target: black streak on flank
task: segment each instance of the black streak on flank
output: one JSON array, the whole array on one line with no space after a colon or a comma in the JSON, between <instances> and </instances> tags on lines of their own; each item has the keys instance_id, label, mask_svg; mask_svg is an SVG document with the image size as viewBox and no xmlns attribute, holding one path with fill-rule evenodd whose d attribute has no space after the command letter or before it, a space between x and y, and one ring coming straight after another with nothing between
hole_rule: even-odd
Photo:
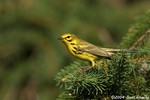
<instances>
[{"instance_id":1,"label":"black streak on flank","mask_svg":"<svg viewBox=\"0 0 150 100\"><path fill-rule=\"evenodd\" d=\"M71 50L76 54L78 54L75 50Z\"/></svg>"},{"instance_id":2,"label":"black streak on flank","mask_svg":"<svg viewBox=\"0 0 150 100\"><path fill-rule=\"evenodd\" d=\"M82 54L82 52L78 51L77 52L77 48L75 46L74 48L75 50L71 50L76 54ZM76 48L76 49L75 49L75 48Z\"/></svg>"},{"instance_id":3,"label":"black streak on flank","mask_svg":"<svg viewBox=\"0 0 150 100\"><path fill-rule=\"evenodd\" d=\"M78 49L76 47L72 47L76 50Z\"/></svg>"},{"instance_id":4,"label":"black streak on flank","mask_svg":"<svg viewBox=\"0 0 150 100\"><path fill-rule=\"evenodd\" d=\"M71 43L71 45L75 45L75 43Z\"/></svg>"}]
</instances>

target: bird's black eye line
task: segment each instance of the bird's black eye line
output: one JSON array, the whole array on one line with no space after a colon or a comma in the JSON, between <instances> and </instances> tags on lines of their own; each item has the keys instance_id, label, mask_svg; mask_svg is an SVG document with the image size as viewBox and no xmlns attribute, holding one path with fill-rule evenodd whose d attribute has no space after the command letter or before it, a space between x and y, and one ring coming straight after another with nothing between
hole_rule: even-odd
<instances>
[{"instance_id":1,"label":"bird's black eye line","mask_svg":"<svg viewBox=\"0 0 150 100\"><path fill-rule=\"evenodd\" d=\"M68 42L72 42L72 40L67 40Z\"/></svg>"}]
</instances>

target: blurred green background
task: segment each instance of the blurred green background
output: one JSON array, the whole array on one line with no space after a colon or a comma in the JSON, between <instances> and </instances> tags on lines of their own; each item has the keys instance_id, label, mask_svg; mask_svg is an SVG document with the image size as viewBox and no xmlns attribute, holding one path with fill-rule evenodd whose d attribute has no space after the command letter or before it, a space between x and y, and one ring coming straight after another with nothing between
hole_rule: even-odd
<instances>
[{"instance_id":1,"label":"blurred green background","mask_svg":"<svg viewBox=\"0 0 150 100\"><path fill-rule=\"evenodd\" d=\"M69 54L65 46L59 41L57 39L60 35L64 33L69 32L73 33L86 40L94 44L107 47L113 47L117 48L117 45L121 42L122 38L127 32L130 26L134 21L136 17L142 14L150 8L150 0L85 0L0 0L0 100L55 100L61 91L56 85L54 78L55 74L61 69L65 66L70 64L73 60L77 60Z\"/></svg>"}]
</instances>

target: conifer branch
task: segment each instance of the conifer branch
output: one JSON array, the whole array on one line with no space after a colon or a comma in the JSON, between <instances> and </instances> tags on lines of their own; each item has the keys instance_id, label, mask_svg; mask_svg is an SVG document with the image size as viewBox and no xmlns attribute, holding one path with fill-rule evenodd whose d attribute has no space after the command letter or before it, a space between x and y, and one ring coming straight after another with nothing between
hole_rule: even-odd
<instances>
[{"instance_id":1,"label":"conifer branch","mask_svg":"<svg viewBox=\"0 0 150 100\"><path fill-rule=\"evenodd\" d=\"M137 41L136 40L130 48L129 46L129 50L130 50L134 49L137 45L143 41L144 41L144 40L150 33L150 29L148 29Z\"/></svg>"},{"instance_id":2,"label":"conifer branch","mask_svg":"<svg viewBox=\"0 0 150 100\"><path fill-rule=\"evenodd\" d=\"M137 58L135 58L128 61L131 62L136 62L144 60L150 58L150 56L143 55L145 56Z\"/></svg>"}]
</instances>

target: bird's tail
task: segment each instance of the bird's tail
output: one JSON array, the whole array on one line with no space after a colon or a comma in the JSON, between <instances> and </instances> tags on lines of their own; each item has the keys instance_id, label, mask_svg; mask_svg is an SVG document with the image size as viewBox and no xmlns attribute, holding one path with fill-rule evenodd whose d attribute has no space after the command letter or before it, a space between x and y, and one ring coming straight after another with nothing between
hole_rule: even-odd
<instances>
[{"instance_id":1,"label":"bird's tail","mask_svg":"<svg viewBox=\"0 0 150 100\"><path fill-rule=\"evenodd\" d=\"M130 49L126 49L130 52L138 52L138 50L134 48Z\"/></svg>"},{"instance_id":2,"label":"bird's tail","mask_svg":"<svg viewBox=\"0 0 150 100\"><path fill-rule=\"evenodd\" d=\"M137 52L139 50L133 49L118 49L106 48L101 48L104 50L108 52L117 52L122 51L133 52Z\"/></svg>"}]
</instances>

